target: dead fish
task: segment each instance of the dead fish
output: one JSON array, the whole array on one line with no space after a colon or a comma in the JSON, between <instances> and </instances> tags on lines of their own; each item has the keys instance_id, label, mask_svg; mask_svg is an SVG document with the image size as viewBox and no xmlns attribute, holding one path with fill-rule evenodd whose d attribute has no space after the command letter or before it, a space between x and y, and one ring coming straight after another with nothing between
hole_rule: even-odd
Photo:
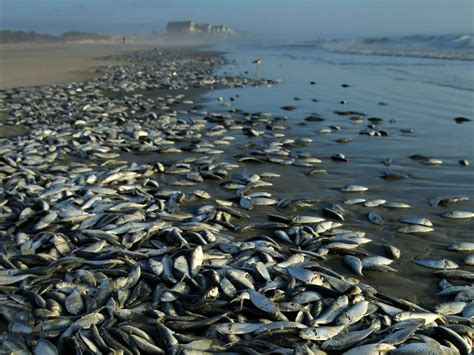
<instances>
[{"instance_id":1,"label":"dead fish","mask_svg":"<svg viewBox=\"0 0 474 355\"><path fill-rule=\"evenodd\" d=\"M383 204L383 207L388 208L401 209L410 208L412 207L408 204L400 202L399 202L388 201Z\"/></svg>"},{"instance_id":2,"label":"dead fish","mask_svg":"<svg viewBox=\"0 0 474 355\"><path fill-rule=\"evenodd\" d=\"M349 199L344 201L344 204L352 205L357 204L361 204L366 202L368 200L361 198L356 198L352 199Z\"/></svg>"},{"instance_id":3,"label":"dead fish","mask_svg":"<svg viewBox=\"0 0 474 355\"><path fill-rule=\"evenodd\" d=\"M392 259L399 259L401 254L401 251L397 248L391 245L385 244L383 246L386 256Z\"/></svg>"},{"instance_id":4,"label":"dead fish","mask_svg":"<svg viewBox=\"0 0 474 355\"><path fill-rule=\"evenodd\" d=\"M415 260L415 263L422 266L430 268L439 269L455 269L459 267L457 264L450 260L446 259L421 259L419 260Z\"/></svg>"},{"instance_id":5,"label":"dead fish","mask_svg":"<svg viewBox=\"0 0 474 355\"><path fill-rule=\"evenodd\" d=\"M346 310L341 313L336 319L335 324L340 325L344 325L348 326L361 320L365 315L369 306L369 302L365 300L358 302L353 305Z\"/></svg>"},{"instance_id":6,"label":"dead fish","mask_svg":"<svg viewBox=\"0 0 474 355\"><path fill-rule=\"evenodd\" d=\"M269 299L260 293L259 293L252 289L247 290L247 291L250 297L251 302L259 309L265 312L274 314L274 313L278 311L278 309L274 302Z\"/></svg>"},{"instance_id":7,"label":"dead fish","mask_svg":"<svg viewBox=\"0 0 474 355\"><path fill-rule=\"evenodd\" d=\"M234 284L236 284L240 285L245 288L250 289L255 289L254 283L255 283L254 279L253 278L248 272L237 269L228 269L226 273L230 280L234 282Z\"/></svg>"},{"instance_id":8,"label":"dead fish","mask_svg":"<svg viewBox=\"0 0 474 355\"><path fill-rule=\"evenodd\" d=\"M368 216L369 221L373 223L374 224L379 225L383 225L384 223L382 217L377 214L373 212L369 212L367 216Z\"/></svg>"},{"instance_id":9,"label":"dead fish","mask_svg":"<svg viewBox=\"0 0 474 355\"><path fill-rule=\"evenodd\" d=\"M444 218L451 219L469 219L474 218L474 212L466 211L450 211L445 213L444 212L441 216Z\"/></svg>"},{"instance_id":10,"label":"dead fish","mask_svg":"<svg viewBox=\"0 0 474 355\"><path fill-rule=\"evenodd\" d=\"M276 205L278 201L272 198L260 197L255 197L257 198L252 198L252 205L255 206L269 206Z\"/></svg>"},{"instance_id":11,"label":"dead fish","mask_svg":"<svg viewBox=\"0 0 474 355\"><path fill-rule=\"evenodd\" d=\"M68 296L65 302L65 306L68 312L73 315L79 315L83 310L85 305L80 292L76 289Z\"/></svg>"},{"instance_id":12,"label":"dead fish","mask_svg":"<svg viewBox=\"0 0 474 355\"><path fill-rule=\"evenodd\" d=\"M234 335L249 334L254 332L258 329L262 327L264 325L261 323L220 323L215 325L216 330L221 334Z\"/></svg>"},{"instance_id":13,"label":"dead fish","mask_svg":"<svg viewBox=\"0 0 474 355\"><path fill-rule=\"evenodd\" d=\"M347 256L344 256L344 261L345 263L352 271L358 275L363 276L362 272L363 264L362 266L362 261L358 258L354 256L349 255L345 255Z\"/></svg>"},{"instance_id":14,"label":"dead fish","mask_svg":"<svg viewBox=\"0 0 474 355\"><path fill-rule=\"evenodd\" d=\"M343 353L345 355L382 355L390 352L395 349L397 349L393 345L385 343L383 341L379 341L381 342L376 343L357 346Z\"/></svg>"},{"instance_id":15,"label":"dead fish","mask_svg":"<svg viewBox=\"0 0 474 355\"><path fill-rule=\"evenodd\" d=\"M322 344L321 348L325 351L339 351L347 349L353 346L358 343L362 340L366 338L375 331L380 328L380 324L378 322L374 322L370 327L362 330L341 333L337 335L332 338L327 340Z\"/></svg>"},{"instance_id":16,"label":"dead fish","mask_svg":"<svg viewBox=\"0 0 474 355\"><path fill-rule=\"evenodd\" d=\"M454 243L449 245L448 248L448 250L452 251L465 252L470 252L474 251L474 242L457 242L459 243Z\"/></svg>"},{"instance_id":17,"label":"dead fish","mask_svg":"<svg viewBox=\"0 0 474 355\"><path fill-rule=\"evenodd\" d=\"M199 273L204 259L204 256L202 248L199 244L193 251L190 258L190 264L189 262L190 272L192 277L196 277Z\"/></svg>"},{"instance_id":18,"label":"dead fish","mask_svg":"<svg viewBox=\"0 0 474 355\"><path fill-rule=\"evenodd\" d=\"M363 192L368 191L368 188L364 186L358 185L349 185L340 189L340 191L345 192Z\"/></svg>"},{"instance_id":19,"label":"dead fish","mask_svg":"<svg viewBox=\"0 0 474 355\"><path fill-rule=\"evenodd\" d=\"M391 351L391 354L439 354L453 354L452 350L447 347L442 345L435 341L433 341L428 343L424 342L415 342L407 344L404 344L397 348Z\"/></svg>"},{"instance_id":20,"label":"dead fish","mask_svg":"<svg viewBox=\"0 0 474 355\"><path fill-rule=\"evenodd\" d=\"M338 326L325 326L311 327L304 329L300 331L299 335L302 339L314 341L322 341L330 339L342 332L347 327L344 325L340 325Z\"/></svg>"},{"instance_id":21,"label":"dead fish","mask_svg":"<svg viewBox=\"0 0 474 355\"><path fill-rule=\"evenodd\" d=\"M459 302L453 301L455 302L450 302L439 304L435 306L435 311L438 313L445 315L454 315L462 313L464 309L467 305L467 302Z\"/></svg>"},{"instance_id":22,"label":"dead fish","mask_svg":"<svg viewBox=\"0 0 474 355\"><path fill-rule=\"evenodd\" d=\"M317 216L295 216L291 221L291 223L296 224L316 224L321 222L325 219Z\"/></svg>"},{"instance_id":23,"label":"dead fish","mask_svg":"<svg viewBox=\"0 0 474 355\"><path fill-rule=\"evenodd\" d=\"M332 161L333 160L336 161L347 162L349 161L347 157L343 154L342 153L338 153L331 156Z\"/></svg>"},{"instance_id":24,"label":"dead fish","mask_svg":"<svg viewBox=\"0 0 474 355\"><path fill-rule=\"evenodd\" d=\"M15 283L20 282L26 279L35 276L32 274L25 274L13 276L4 275L0 274L0 285L3 286L15 284Z\"/></svg>"},{"instance_id":25,"label":"dead fish","mask_svg":"<svg viewBox=\"0 0 474 355\"><path fill-rule=\"evenodd\" d=\"M292 265L301 264L304 262L305 258L304 254L298 253L296 253L292 255L285 260L277 264L278 267L285 268Z\"/></svg>"},{"instance_id":26,"label":"dead fish","mask_svg":"<svg viewBox=\"0 0 474 355\"><path fill-rule=\"evenodd\" d=\"M386 258L382 256L369 256L362 259L363 268L369 270L390 271L392 272L397 271L388 265L393 264L393 260Z\"/></svg>"},{"instance_id":27,"label":"dead fish","mask_svg":"<svg viewBox=\"0 0 474 355\"><path fill-rule=\"evenodd\" d=\"M474 317L474 303L472 302L469 303L468 302L464 308L463 307L462 315L463 317L468 318L470 319ZM454 306L453 308L455 308Z\"/></svg>"},{"instance_id":28,"label":"dead fish","mask_svg":"<svg viewBox=\"0 0 474 355\"><path fill-rule=\"evenodd\" d=\"M377 199L373 200L367 201L364 203L365 208L366 207L372 208L377 207L383 205L387 202L386 200L382 199Z\"/></svg>"},{"instance_id":29,"label":"dead fish","mask_svg":"<svg viewBox=\"0 0 474 355\"><path fill-rule=\"evenodd\" d=\"M286 269L290 275L294 277L294 278L303 282L306 284L313 285L322 285L323 281L321 276L319 273L308 270L307 270L303 268L292 266L288 266Z\"/></svg>"},{"instance_id":30,"label":"dead fish","mask_svg":"<svg viewBox=\"0 0 474 355\"><path fill-rule=\"evenodd\" d=\"M130 334L131 339L134 344L141 352L153 354L164 354L165 352L159 347L154 344L152 340L145 339L135 334Z\"/></svg>"},{"instance_id":31,"label":"dead fish","mask_svg":"<svg viewBox=\"0 0 474 355\"><path fill-rule=\"evenodd\" d=\"M424 320L427 324L435 322L435 321L441 317L439 314L427 312L418 312L404 311L402 312L397 314L393 317L394 321L399 322L407 320L416 319L420 319Z\"/></svg>"},{"instance_id":32,"label":"dead fish","mask_svg":"<svg viewBox=\"0 0 474 355\"><path fill-rule=\"evenodd\" d=\"M470 289L464 291L462 291L457 294L454 299L454 301L463 301L467 302L474 301L474 290Z\"/></svg>"},{"instance_id":33,"label":"dead fish","mask_svg":"<svg viewBox=\"0 0 474 355\"><path fill-rule=\"evenodd\" d=\"M56 347L50 341L46 339L41 339L36 342L36 343L33 350L33 354L36 355L57 355L58 351Z\"/></svg>"},{"instance_id":34,"label":"dead fish","mask_svg":"<svg viewBox=\"0 0 474 355\"><path fill-rule=\"evenodd\" d=\"M34 230L38 231L46 228L51 224L57 219L58 215L55 211L52 211L40 219L34 227Z\"/></svg>"},{"instance_id":35,"label":"dead fish","mask_svg":"<svg viewBox=\"0 0 474 355\"><path fill-rule=\"evenodd\" d=\"M258 335L259 334L271 333L273 331L296 330L303 329L307 328L307 326L303 324L297 322L289 321L277 321L279 322L274 322L265 324L263 325L254 332L254 334Z\"/></svg>"},{"instance_id":36,"label":"dead fish","mask_svg":"<svg viewBox=\"0 0 474 355\"><path fill-rule=\"evenodd\" d=\"M299 293L292 298L292 302L296 303L297 304L302 304L302 305L320 300L324 297L319 293L315 291L304 291L300 293Z\"/></svg>"},{"instance_id":37,"label":"dead fish","mask_svg":"<svg viewBox=\"0 0 474 355\"><path fill-rule=\"evenodd\" d=\"M332 204L331 206L323 209L323 213L330 217L330 218L335 219L340 221L344 221L344 216L346 213L345 209L340 205L338 204Z\"/></svg>"},{"instance_id":38,"label":"dead fish","mask_svg":"<svg viewBox=\"0 0 474 355\"><path fill-rule=\"evenodd\" d=\"M224 277L223 277L219 283L219 285L222 291L227 297L232 299L236 296L237 292L237 290L236 288L228 278Z\"/></svg>"},{"instance_id":39,"label":"dead fish","mask_svg":"<svg viewBox=\"0 0 474 355\"><path fill-rule=\"evenodd\" d=\"M163 272L164 268L162 263L158 261L151 258L148 261L148 267L149 269L154 275L159 277Z\"/></svg>"},{"instance_id":40,"label":"dead fish","mask_svg":"<svg viewBox=\"0 0 474 355\"><path fill-rule=\"evenodd\" d=\"M458 351L462 354L472 354L472 341L470 341L451 329L445 326L440 326L436 328L437 334L442 336L444 340L445 339L454 344Z\"/></svg>"},{"instance_id":41,"label":"dead fish","mask_svg":"<svg viewBox=\"0 0 474 355\"><path fill-rule=\"evenodd\" d=\"M407 224L418 225L424 226L431 227L433 226L432 222L426 218L416 218L412 217L414 218L400 218L400 221Z\"/></svg>"},{"instance_id":42,"label":"dead fish","mask_svg":"<svg viewBox=\"0 0 474 355\"><path fill-rule=\"evenodd\" d=\"M454 197L437 198L431 199L429 200L430 204L435 207L441 204L441 205L448 206L452 204L454 204L467 201L469 200L469 198L464 196L456 196Z\"/></svg>"},{"instance_id":43,"label":"dead fish","mask_svg":"<svg viewBox=\"0 0 474 355\"><path fill-rule=\"evenodd\" d=\"M435 275L450 279L459 279L469 281L474 281L474 273L465 270L455 269L448 269L446 270L440 270L435 272Z\"/></svg>"},{"instance_id":44,"label":"dead fish","mask_svg":"<svg viewBox=\"0 0 474 355\"><path fill-rule=\"evenodd\" d=\"M421 163L425 165L440 165L444 162L441 159L429 158L421 160L420 159L420 163Z\"/></svg>"},{"instance_id":45,"label":"dead fish","mask_svg":"<svg viewBox=\"0 0 474 355\"><path fill-rule=\"evenodd\" d=\"M314 320L313 325L325 324L329 324L333 322L349 304L348 296L342 295L335 300L328 308L321 313L321 315Z\"/></svg>"},{"instance_id":46,"label":"dead fish","mask_svg":"<svg viewBox=\"0 0 474 355\"><path fill-rule=\"evenodd\" d=\"M474 254L470 254L472 255L468 255L464 260L464 264L467 265L474 266Z\"/></svg>"},{"instance_id":47,"label":"dead fish","mask_svg":"<svg viewBox=\"0 0 474 355\"><path fill-rule=\"evenodd\" d=\"M385 343L393 345L398 345L403 343L407 340L419 329L419 325L416 323L412 323L414 324L409 324L406 326L400 329L395 324L394 332L386 336L379 340L380 343Z\"/></svg>"},{"instance_id":48,"label":"dead fish","mask_svg":"<svg viewBox=\"0 0 474 355\"><path fill-rule=\"evenodd\" d=\"M425 226L419 225L407 225L409 226L404 226L400 227L397 231L401 233L409 234L424 233L430 232L434 230L433 228Z\"/></svg>"},{"instance_id":49,"label":"dead fish","mask_svg":"<svg viewBox=\"0 0 474 355\"><path fill-rule=\"evenodd\" d=\"M190 277L189 269L189 265L187 260L185 256L181 255L174 260L174 271L178 278L185 277Z\"/></svg>"},{"instance_id":50,"label":"dead fish","mask_svg":"<svg viewBox=\"0 0 474 355\"><path fill-rule=\"evenodd\" d=\"M308 176L315 175L327 175L327 171L324 169L312 169L306 172L305 171L305 175L310 175Z\"/></svg>"}]
</instances>

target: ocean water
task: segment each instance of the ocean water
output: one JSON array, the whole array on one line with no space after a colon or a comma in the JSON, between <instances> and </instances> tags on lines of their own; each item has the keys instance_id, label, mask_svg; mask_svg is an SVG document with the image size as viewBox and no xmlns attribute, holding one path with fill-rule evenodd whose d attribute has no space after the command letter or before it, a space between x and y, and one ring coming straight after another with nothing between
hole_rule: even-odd
<instances>
[{"instance_id":1,"label":"ocean water","mask_svg":"<svg viewBox=\"0 0 474 355\"><path fill-rule=\"evenodd\" d=\"M321 48L332 52L373 55L431 58L437 59L474 60L474 34L453 34L451 35L419 35L392 37L370 37L346 39L332 39L297 42L286 44L286 46L295 47Z\"/></svg>"},{"instance_id":2,"label":"ocean water","mask_svg":"<svg viewBox=\"0 0 474 355\"><path fill-rule=\"evenodd\" d=\"M474 241L474 220L448 220L441 217L442 213L452 209L474 211L474 166L461 166L458 161L465 158L474 164L474 121L458 125L453 119L461 116L474 120L474 61L409 56L343 53L335 52L321 46L247 45L220 47L226 51L229 64L220 70L222 74L257 76L281 80L280 84L269 87L253 87L217 90L206 95L212 110L221 111L238 108L247 112L268 112L275 116L286 116L287 129L283 132L287 138L307 137L313 139L313 143L300 149L322 160L321 168L327 170L327 176L305 176L307 168L289 167L272 164L253 165L249 164L243 166L252 172L275 171L282 174L267 191L280 198L308 198L321 200L318 204L303 213L315 214L334 203L342 205L347 211L345 226L366 232L373 242L364 249L370 254L383 255L382 244L389 243L401 249L403 257L393 265L399 273L367 272L363 280L388 293L426 304L432 304L440 301L430 296L439 289L432 270L414 264L413 260L427 257L452 259L464 269L474 271L472 267L463 265L464 255L447 251L447 246L454 241ZM369 192L356 196L368 199L383 199L411 204L411 209L372 208L343 205L344 200L353 197L340 192L338 188L350 184L359 184L369 187ZM427 217L433 222L435 231L417 235L401 234L396 231L402 224L398 220L403 217ZM430 206L428 199L444 196L467 196L470 201L447 208ZM369 124L367 117L382 117L383 121L377 128L390 132L387 137L372 137L360 134ZM237 148L235 153L245 152L245 144L271 140L266 135L258 137L236 136ZM443 160L441 166L428 166L411 159L415 153ZM335 115L336 110L368 113L363 123L355 123L346 116ZM299 212L266 208L262 208L253 212L255 219L265 220L266 213L295 214ZM342 262L342 257L329 257L326 264L347 275L353 276ZM385 172L403 173L408 178L400 181L385 181L379 177ZM384 218L384 225L378 226L368 222L367 215L371 210ZM316 113L325 118L323 122L305 122L304 117ZM345 154L350 162L334 162L329 158L336 153ZM328 134L318 134L319 130L333 126L341 127ZM340 144L334 141L344 136L350 139L349 144ZM263 58L258 72L252 60ZM296 106L295 110L290 112L280 109L286 105ZM394 163L388 167L381 163L389 157ZM410 128L414 133L403 133Z\"/></svg>"}]
</instances>

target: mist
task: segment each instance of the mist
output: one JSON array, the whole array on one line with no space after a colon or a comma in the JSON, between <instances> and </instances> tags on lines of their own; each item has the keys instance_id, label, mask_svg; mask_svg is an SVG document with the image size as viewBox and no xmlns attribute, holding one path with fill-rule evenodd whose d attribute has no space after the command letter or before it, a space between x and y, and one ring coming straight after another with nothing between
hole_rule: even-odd
<instances>
[{"instance_id":1,"label":"mist","mask_svg":"<svg viewBox=\"0 0 474 355\"><path fill-rule=\"evenodd\" d=\"M474 6L472 0L300 0L242 0L237 2L228 0L86 0L1 0L0 25L2 29L24 30L55 34L70 30L110 33L128 33L149 34L153 31L164 31L167 21L182 20L190 20L215 24L224 24L236 30L284 39L304 39L419 34L473 33Z\"/></svg>"}]
</instances>

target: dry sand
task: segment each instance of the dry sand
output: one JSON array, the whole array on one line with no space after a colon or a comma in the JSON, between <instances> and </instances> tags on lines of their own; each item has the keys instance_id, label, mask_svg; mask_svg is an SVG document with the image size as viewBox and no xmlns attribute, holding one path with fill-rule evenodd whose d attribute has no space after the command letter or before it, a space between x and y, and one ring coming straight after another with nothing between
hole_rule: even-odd
<instances>
[{"instance_id":1,"label":"dry sand","mask_svg":"<svg viewBox=\"0 0 474 355\"><path fill-rule=\"evenodd\" d=\"M94 77L94 69L99 66L117 63L117 62L96 59L99 57L126 51L146 49L154 47L154 43L127 43L108 42L104 43L68 43L48 44L28 43L0 44L0 89L42 85L85 80Z\"/></svg>"},{"instance_id":2,"label":"dry sand","mask_svg":"<svg viewBox=\"0 0 474 355\"><path fill-rule=\"evenodd\" d=\"M0 90L12 88L45 85L92 79L97 74L93 73L97 67L110 64L117 64L121 62L101 60L97 58L104 56L128 51L149 49L155 47L157 43L129 43L125 44L116 42L96 43L16 43L0 44ZM6 115L0 108L0 138L26 134L30 128L19 125L13 125L2 122Z\"/></svg>"},{"instance_id":3,"label":"dry sand","mask_svg":"<svg viewBox=\"0 0 474 355\"><path fill-rule=\"evenodd\" d=\"M0 90L10 88L34 86L87 80L95 76L94 69L100 66L119 63L115 61L98 60L100 57L127 51L142 50L160 47L186 47L207 46L213 42L207 39L178 38L166 36L162 36L152 40L139 40L129 41L125 44L120 41L79 43L0 43Z\"/></svg>"},{"instance_id":4,"label":"dry sand","mask_svg":"<svg viewBox=\"0 0 474 355\"><path fill-rule=\"evenodd\" d=\"M123 64L118 61L98 59L101 57L128 51L145 50L160 47L178 47L183 48L187 47L204 46L209 44L205 41L163 37L152 41L118 42L108 42L82 43L78 42L70 43L0 43L0 90L15 88L84 81L92 78L96 75L95 70L99 66ZM0 138L27 134L30 128L19 125L12 125L5 122L7 115L3 110L0 103ZM190 96L195 97L202 93L202 90L191 90ZM202 55L214 55L216 52L203 52Z\"/></svg>"}]
</instances>

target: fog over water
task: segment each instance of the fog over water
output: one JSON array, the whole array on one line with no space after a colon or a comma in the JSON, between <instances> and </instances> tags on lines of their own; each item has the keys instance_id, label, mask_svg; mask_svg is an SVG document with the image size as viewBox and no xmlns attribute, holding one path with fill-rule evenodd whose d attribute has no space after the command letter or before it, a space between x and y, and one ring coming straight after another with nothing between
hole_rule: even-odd
<instances>
[{"instance_id":1,"label":"fog over water","mask_svg":"<svg viewBox=\"0 0 474 355\"><path fill-rule=\"evenodd\" d=\"M196 21L227 25L237 30L250 32L287 39L304 39L382 35L465 33L473 33L473 24L474 6L472 0L293 0L242 0L238 2L227 0L71 0L0 0L0 25L2 29L30 30L55 34L70 30L105 32L132 32L147 34L154 30L164 30L167 21L190 19Z\"/></svg>"}]
</instances>

